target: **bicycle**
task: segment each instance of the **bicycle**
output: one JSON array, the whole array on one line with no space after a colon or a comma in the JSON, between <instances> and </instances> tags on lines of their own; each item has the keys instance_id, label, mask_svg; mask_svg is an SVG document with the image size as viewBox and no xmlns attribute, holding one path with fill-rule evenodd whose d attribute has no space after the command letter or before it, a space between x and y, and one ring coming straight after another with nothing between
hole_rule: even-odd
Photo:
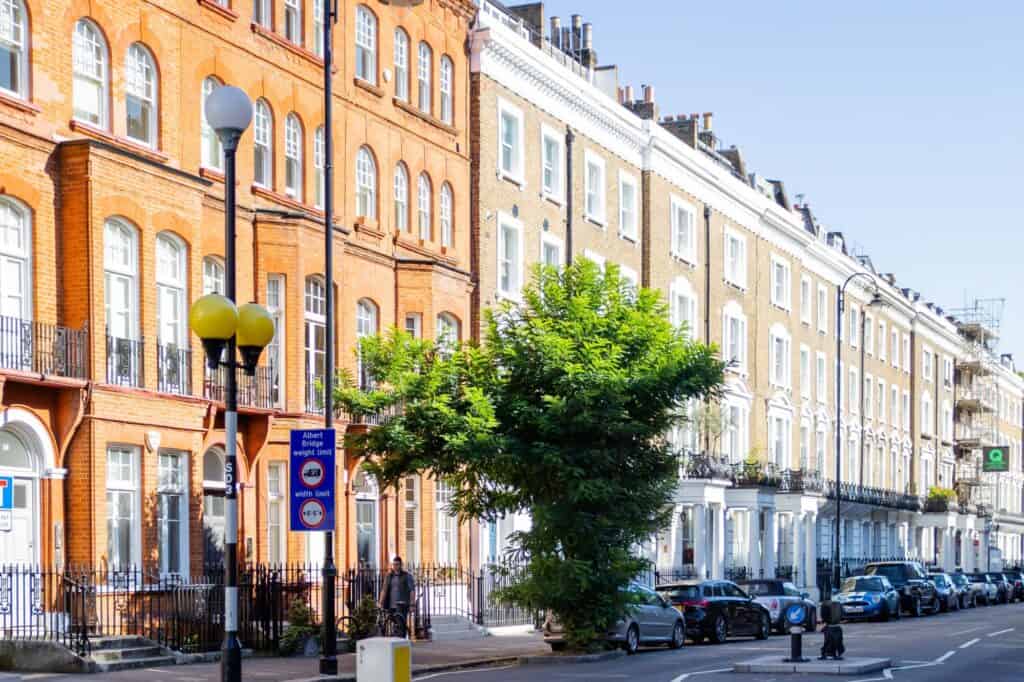
<instances>
[{"instance_id":1,"label":"bicycle","mask_svg":"<svg viewBox=\"0 0 1024 682\"><path fill-rule=\"evenodd\" d=\"M407 617L403 614L408 612L408 605L400 603L398 608L379 608L377 614L377 631L380 636L387 637L406 638L408 634Z\"/></svg>"}]
</instances>

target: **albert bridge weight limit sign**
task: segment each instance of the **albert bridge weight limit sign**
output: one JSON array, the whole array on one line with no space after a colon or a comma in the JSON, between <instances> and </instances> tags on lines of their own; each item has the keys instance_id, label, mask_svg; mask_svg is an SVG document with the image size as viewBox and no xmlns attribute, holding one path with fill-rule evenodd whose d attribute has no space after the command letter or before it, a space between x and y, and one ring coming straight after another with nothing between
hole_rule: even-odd
<instances>
[{"instance_id":1,"label":"albert bridge weight limit sign","mask_svg":"<svg viewBox=\"0 0 1024 682\"><path fill-rule=\"evenodd\" d=\"M290 526L292 531L303 532L312 532L334 530L335 526L335 430L331 429L291 430L290 451Z\"/></svg>"}]
</instances>

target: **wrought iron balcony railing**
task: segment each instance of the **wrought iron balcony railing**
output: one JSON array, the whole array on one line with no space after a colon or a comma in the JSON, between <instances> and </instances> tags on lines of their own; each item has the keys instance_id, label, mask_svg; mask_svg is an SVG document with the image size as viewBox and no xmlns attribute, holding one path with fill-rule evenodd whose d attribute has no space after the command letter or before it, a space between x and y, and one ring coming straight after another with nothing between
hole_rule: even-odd
<instances>
[{"instance_id":1,"label":"wrought iron balcony railing","mask_svg":"<svg viewBox=\"0 0 1024 682\"><path fill-rule=\"evenodd\" d=\"M191 349L171 344L157 344L157 355L158 391L182 395L191 395L192 391L191 370L192 372Z\"/></svg>"},{"instance_id":2,"label":"wrought iron balcony railing","mask_svg":"<svg viewBox=\"0 0 1024 682\"><path fill-rule=\"evenodd\" d=\"M142 387L144 379L144 339L136 340L116 337L107 335L107 383L133 387Z\"/></svg>"},{"instance_id":3,"label":"wrought iron balcony railing","mask_svg":"<svg viewBox=\"0 0 1024 682\"><path fill-rule=\"evenodd\" d=\"M811 470L793 469L782 470L779 480L778 489L779 493L821 493L824 488L824 482L819 472Z\"/></svg>"},{"instance_id":4,"label":"wrought iron balcony railing","mask_svg":"<svg viewBox=\"0 0 1024 682\"><path fill-rule=\"evenodd\" d=\"M826 496L835 499L838 493L840 501L858 503L914 511L920 511L922 507L922 500L917 496L908 493L870 487L842 481L838 484L833 480L827 480L824 487Z\"/></svg>"},{"instance_id":5,"label":"wrought iron balcony railing","mask_svg":"<svg viewBox=\"0 0 1024 682\"><path fill-rule=\"evenodd\" d=\"M684 450L678 453L680 469L680 477L684 479L710 479L731 480L733 464L724 457Z\"/></svg>"},{"instance_id":6,"label":"wrought iron balcony railing","mask_svg":"<svg viewBox=\"0 0 1024 682\"><path fill-rule=\"evenodd\" d=\"M781 474L776 466L772 463L759 462L744 462L732 464L730 479L735 487L765 487L776 488L780 485Z\"/></svg>"},{"instance_id":7,"label":"wrought iron balcony railing","mask_svg":"<svg viewBox=\"0 0 1024 682\"><path fill-rule=\"evenodd\" d=\"M278 406L276 400L272 368L261 366L256 368L256 374L250 377L240 368L235 369L236 375L237 399L240 406L251 407L259 409L273 409ZM228 368L223 366L214 371L206 368L205 372L203 392L205 398L223 403L227 394L225 390Z\"/></svg>"},{"instance_id":8,"label":"wrought iron balcony railing","mask_svg":"<svg viewBox=\"0 0 1024 682\"><path fill-rule=\"evenodd\" d=\"M73 330L65 327L12 317L0 316L0 368L41 374L83 379L87 378L86 364L88 335L86 330Z\"/></svg>"}]
</instances>

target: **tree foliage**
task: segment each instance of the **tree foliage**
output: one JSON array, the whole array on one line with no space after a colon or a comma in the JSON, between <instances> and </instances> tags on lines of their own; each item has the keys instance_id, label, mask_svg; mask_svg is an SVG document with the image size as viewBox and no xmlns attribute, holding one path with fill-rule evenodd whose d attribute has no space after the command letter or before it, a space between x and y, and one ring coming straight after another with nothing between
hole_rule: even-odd
<instances>
[{"instance_id":1,"label":"tree foliage","mask_svg":"<svg viewBox=\"0 0 1024 682\"><path fill-rule=\"evenodd\" d=\"M486 314L483 345L443 350L394 329L384 337L364 339L360 353L378 382L373 390L363 392L347 381L338 391L338 402L353 412L370 412L401 405L398 416L381 426L351 437L347 445L369 456L368 468L385 485L394 486L405 476L422 473L444 478L455 490L451 509L465 519L493 519L509 513L527 512L533 527L512 537L518 558L526 564L515 583L501 597L527 608L550 610L561 622L572 645L583 648L618 619L631 598L622 588L646 566L635 550L668 524L669 505L679 465L665 437L687 400L715 398L724 370L713 348L687 340L683 331L670 324L659 291L632 288L611 265L604 272L587 259L562 270L540 268L518 304L507 302Z\"/></svg>"}]
</instances>

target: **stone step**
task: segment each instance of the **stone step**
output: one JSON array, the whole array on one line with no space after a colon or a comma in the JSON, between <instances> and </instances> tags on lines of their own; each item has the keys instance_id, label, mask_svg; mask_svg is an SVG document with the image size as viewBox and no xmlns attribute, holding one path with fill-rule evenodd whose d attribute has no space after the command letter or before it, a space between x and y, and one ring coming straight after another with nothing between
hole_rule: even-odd
<instances>
[{"instance_id":1,"label":"stone step","mask_svg":"<svg viewBox=\"0 0 1024 682\"><path fill-rule=\"evenodd\" d=\"M98 663L104 663L125 660L130 660L146 658L156 658L164 655L162 648L155 645L132 647L117 649L106 649L92 652L91 658Z\"/></svg>"},{"instance_id":2,"label":"stone step","mask_svg":"<svg viewBox=\"0 0 1024 682\"><path fill-rule=\"evenodd\" d=\"M90 638L90 650L94 652L112 649L119 649L152 646L152 642L140 636L123 636L119 637L110 637Z\"/></svg>"},{"instance_id":3,"label":"stone step","mask_svg":"<svg viewBox=\"0 0 1024 682\"><path fill-rule=\"evenodd\" d=\"M96 662L97 669L101 672L114 672L124 670L143 668L153 668L167 666L174 666L176 663L175 658L170 656L157 656L153 657L139 658L106 662Z\"/></svg>"},{"instance_id":4,"label":"stone step","mask_svg":"<svg viewBox=\"0 0 1024 682\"><path fill-rule=\"evenodd\" d=\"M455 641L484 639L487 635L485 633L474 627L475 628L456 630L431 630L431 639L434 641Z\"/></svg>"}]
</instances>

